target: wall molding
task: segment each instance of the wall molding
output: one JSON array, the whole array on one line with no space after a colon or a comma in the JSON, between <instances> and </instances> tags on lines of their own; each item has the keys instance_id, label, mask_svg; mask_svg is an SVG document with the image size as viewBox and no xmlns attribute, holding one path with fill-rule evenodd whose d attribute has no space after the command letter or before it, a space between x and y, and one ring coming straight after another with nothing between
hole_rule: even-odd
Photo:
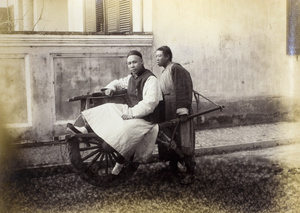
<instances>
[{"instance_id":1,"label":"wall molding","mask_svg":"<svg viewBox=\"0 0 300 213\"><path fill-rule=\"evenodd\" d=\"M7 123L6 126L12 128L32 127L33 126L32 121L32 100L31 81L31 75L29 59L29 55L27 54L21 54L15 53L17 54L0 54L0 59L20 59L24 61L24 65L25 89L26 103L21 103L19 104L24 104L26 105L26 109L27 121L18 123Z\"/></svg>"},{"instance_id":2,"label":"wall molding","mask_svg":"<svg viewBox=\"0 0 300 213\"><path fill-rule=\"evenodd\" d=\"M53 124L56 125L67 125L65 124L74 122L74 120L61 120L57 118L57 114L56 107L55 103L56 103L55 85L55 81L56 71L54 67L54 63L55 59L62 59L69 58L67 59L84 58L126 58L128 52L122 52L124 51L120 52L102 53L87 53L89 54L83 53L51 53L49 54L49 58L51 74L51 78L53 82L51 91L52 91L51 97L52 111ZM81 95L80 93L77 95ZM79 115L80 111L78 111Z\"/></svg>"},{"instance_id":3,"label":"wall molding","mask_svg":"<svg viewBox=\"0 0 300 213\"><path fill-rule=\"evenodd\" d=\"M52 35L30 34L0 34L0 46L7 47L11 46L13 47L17 46L28 47L71 47L69 46L90 47L115 46L117 47L122 46L122 47L129 46L141 46L143 47L148 46L152 46L153 40L153 35Z\"/></svg>"}]
</instances>

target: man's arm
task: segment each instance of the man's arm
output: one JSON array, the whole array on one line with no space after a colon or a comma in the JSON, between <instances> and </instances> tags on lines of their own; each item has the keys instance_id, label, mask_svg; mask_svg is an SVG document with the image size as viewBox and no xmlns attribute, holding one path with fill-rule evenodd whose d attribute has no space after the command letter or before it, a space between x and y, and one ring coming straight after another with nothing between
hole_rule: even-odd
<instances>
[{"instance_id":1,"label":"man's arm","mask_svg":"<svg viewBox=\"0 0 300 213\"><path fill-rule=\"evenodd\" d=\"M147 80L144 85L143 92L143 100L138 103L138 104L131 108L133 117L137 118L141 118L153 112L154 110L162 99L162 93L160 89L159 83L157 78L153 76L150 76Z\"/></svg>"},{"instance_id":2,"label":"man's arm","mask_svg":"<svg viewBox=\"0 0 300 213\"><path fill-rule=\"evenodd\" d=\"M188 110L192 103L192 96L193 86L191 78L189 72L179 64L174 64L171 71L172 77L174 83L176 95L176 111L178 115L190 114L188 112Z\"/></svg>"},{"instance_id":3,"label":"man's arm","mask_svg":"<svg viewBox=\"0 0 300 213\"><path fill-rule=\"evenodd\" d=\"M106 95L110 95L110 97L113 93L114 92L120 90L127 89L128 85L128 82L131 76L132 75L127 75L129 76L116 80L115 80L111 82L105 87L106 89L105 93Z\"/></svg>"}]
</instances>

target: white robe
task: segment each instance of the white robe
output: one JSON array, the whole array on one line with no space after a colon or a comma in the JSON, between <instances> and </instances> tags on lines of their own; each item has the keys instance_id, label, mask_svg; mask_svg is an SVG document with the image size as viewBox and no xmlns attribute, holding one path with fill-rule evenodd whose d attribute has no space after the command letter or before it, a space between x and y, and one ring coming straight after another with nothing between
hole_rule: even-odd
<instances>
[{"instance_id":1,"label":"white robe","mask_svg":"<svg viewBox=\"0 0 300 213\"><path fill-rule=\"evenodd\" d=\"M116 104L112 103L104 104L81 112L95 133L127 159L135 152L134 161L144 163L149 161L153 153L158 132L158 125L151 123L141 118L151 113L162 99L162 95L157 78L153 76L150 76L145 83L143 91L143 100L130 109L127 104ZM106 88L109 88L114 90L127 89L128 82L131 76L131 74L125 78L111 82ZM135 118L134 119L124 120L120 117L124 114L127 114L128 110L130 111Z\"/></svg>"}]
</instances>

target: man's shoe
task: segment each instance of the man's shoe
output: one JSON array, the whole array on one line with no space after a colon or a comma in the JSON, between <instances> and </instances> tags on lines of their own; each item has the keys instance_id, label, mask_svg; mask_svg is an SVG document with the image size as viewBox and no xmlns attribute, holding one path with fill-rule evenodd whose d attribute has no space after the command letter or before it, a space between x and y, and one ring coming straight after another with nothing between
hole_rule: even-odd
<instances>
[{"instance_id":1,"label":"man's shoe","mask_svg":"<svg viewBox=\"0 0 300 213\"><path fill-rule=\"evenodd\" d=\"M111 173L111 174L115 175L119 175L119 174L123 168L124 166L124 164L122 164L116 163Z\"/></svg>"},{"instance_id":2,"label":"man's shoe","mask_svg":"<svg viewBox=\"0 0 300 213\"><path fill-rule=\"evenodd\" d=\"M170 161L168 166L168 170L171 172L175 172L173 173L179 172L178 163L177 161Z\"/></svg>"}]
</instances>

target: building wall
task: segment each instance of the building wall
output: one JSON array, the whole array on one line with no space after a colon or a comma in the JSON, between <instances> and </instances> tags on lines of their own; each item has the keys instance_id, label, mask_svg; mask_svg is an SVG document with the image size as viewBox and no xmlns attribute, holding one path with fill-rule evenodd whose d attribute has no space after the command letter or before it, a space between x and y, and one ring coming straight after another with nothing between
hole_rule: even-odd
<instances>
[{"instance_id":1,"label":"building wall","mask_svg":"<svg viewBox=\"0 0 300 213\"><path fill-rule=\"evenodd\" d=\"M299 71L300 63L297 56L290 56L286 54L286 1L276 0L250 0L237 1L233 0L215 0L209 1L201 0L177 1L169 0L163 1L153 0L153 30L154 38L153 51L161 45L168 45L173 51L173 61L180 63L190 71L194 82L194 89L205 95L227 105L224 111L233 116L256 114L258 119L254 122L259 122L260 117L267 114L270 116L281 115L277 120L285 119L287 110L296 110L299 95ZM156 66L153 58L154 71L159 75L161 69ZM248 104L239 107L239 103L248 102ZM263 104L261 107L258 103Z\"/></svg>"},{"instance_id":2,"label":"building wall","mask_svg":"<svg viewBox=\"0 0 300 213\"><path fill-rule=\"evenodd\" d=\"M80 102L68 103L67 99L75 96L84 95L88 93L98 92L111 81L117 78L125 77L129 74L126 62L126 56L129 51L133 49L139 50L144 54L145 64L148 68L151 60L146 52L151 52L151 47L153 39L152 35L146 36L133 36L65 35L44 35L36 34L32 35L12 34L0 34L0 83L1 105L5 106L0 114L3 118L0 122L5 122L8 127L9 134L19 141L52 141L53 137L62 134L66 134L66 130L65 126L67 122L73 122L80 113Z\"/></svg>"},{"instance_id":3,"label":"building wall","mask_svg":"<svg viewBox=\"0 0 300 213\"><path fill-rule=\"evenodd\" d=\"M40 149L41 143L52 141L54 136L65 134L65 124L74 120L79 113L79 103L67 103L65 99L78 95L95 92L112 80L129 74L125 63L127 51L134 49L140 50L143 54L146 67L153 70L156 75L160 75L161 69L155 63L155 49L162 45L169 45L173 52L175 61L180 63L189 70L193 78L195 90L216 102L225 106L224 111L207 114L201 127L217 127L279 121L294 120L299 114L299 61L297 56L287 56L286 51L286 2L279 0L225 0L187 0L153 0L152 23L153 35L119 36L84 35L66 35L62 33L56 35L28 34L0 34L0 88L1 100L0 125L5 124L8 136L19 142L42 142L25 149L19 149L22 163L34 166L55 164L58 147L45 145ZM49 25L53 31L66 30L69 23L63 22L58 26ZM201 108L210 107L202 98ZM38 152L35 158L29 159L33 154ZM67 1L63 1L63 7L67 7ZM49 30L41 25L39 29Z\"/></svg>"},{"instance_id":4,"label":"building wall","mask_svg":"<svg viewBox=\"0 0 300 213\"><path fill-rule=\"evenodd\" d=\"M286 2L279 0L253 0L249 1L221 0L206 1L202 0L176 1L170 0L163 1L153 0L153 22L154 48L164 45L168 45L172 48L174 55L174 60L181 63L190 70L194 79L196 89L209 95L227 98L262 96L285 96L290 90L290 69L289 65L293 60L293 56L286 56Z\"/></svg>"},{"instance_id":5,"label":"building wall","mask_svg":"<svg viewBox=\"0 0 300 213\"><path fill-rule=\"evenodd\" d=\"M298 102L299 62L297 56L287 56L286 51L286 3L282 1L226 1L219 0L209 1L189 0L188 2L167 0L163 1L153 0L153 13L152 17L153 39L146 36L146 44L142 36L132 42L135 37L118 36L116 44L113 36L81 35L41 35L3 34L0 43L1 91L5 91L0 99L9 107L4 107L2 115L9 117L8 121L9 129L18 140L43 141L51 140L53 136L64 132L64 125L68 122L74 120L79 110L79 104L66 103L67 98L89 92L96 91L113 79L120 77L127 68L124 64L126 52L132 49L139 49L144 52L146 67L152 69L159 78L161 70L155 63L155 49L162 45L170 45L174 55L173 60L180 63L190 71L194 82L195 90L216 102L226 106L222 113L218 112L205 115L205 127L217 127L227 125L238 125L294 119L299 114L297 110ZM210 107L208 102L202 99L201 107ZM61 4L66 6L67 0ZM109 43L106 38L111 38Z\"/></svg>"}]
</instances>

